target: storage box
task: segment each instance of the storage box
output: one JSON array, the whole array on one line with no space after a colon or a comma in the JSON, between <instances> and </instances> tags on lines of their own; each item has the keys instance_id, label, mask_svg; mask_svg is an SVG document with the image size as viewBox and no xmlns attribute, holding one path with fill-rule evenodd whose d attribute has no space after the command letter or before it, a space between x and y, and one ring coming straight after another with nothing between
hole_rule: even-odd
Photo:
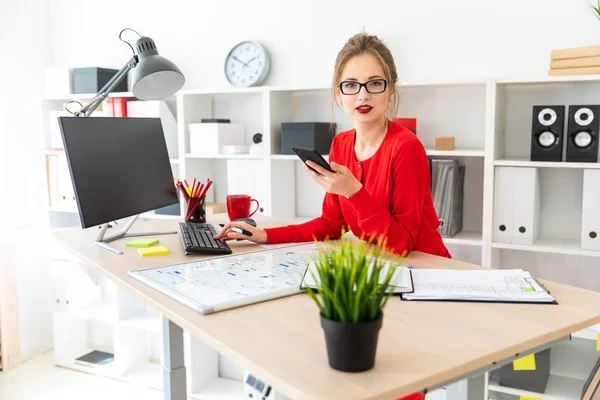
<instances>
[{"instance_id":1,"label":"storage box","mask_svg":"<svg viewBox=\"0 0 600 400\"><path fill-rule=\"evenodd\" d=\"M118 72L118 70L94 67L88 68L74 68L72 71L72 93L96 93L102 89L107 82ZM113 92L127 92L128 87L127 84L127 78L124 78L113 90Z\"/></svg>"},{"instance_id":2,"label":"storage box","mask_svg":"<svg viewBox=\"0 0 600 400\"><path fill-rule=\"evenodd\" d=\"M219 154L224 145L245 145L245 126L241 124L221 123L191 123L189 126L189 145L190 153L195 154Z\"/></svg>"},{"instance_id":3,"label":"storage box","mask_svg":"<svg viewBox=\"0 0 600 400\"><path fill-rule=\"evenodd\" d=\"M536 370L515 370L512 362L501 367L498 372L499 376L499 384L502 386L541 393L545 392L550 373L550 349L545 350L534 354Z\"/></svg>"},{"instance_id":4,"label":"storage box","mask_svg":"<svg viewBox=\"0 0 600 400\"><path fill-rule=\"evenodd\" d=\"M434 150L454 150L454 137L435 137L434 140Z\"/></svg>"},{"instance_id":5,"label":"storage box","mask_svg":"<svg viewBox=\"0 0 600 400\"><path fill-rule=\"evenodd\" d=\"M291 146L298 146L312 148L323 154L329 154L331 144L336 132L336 123L309 122L296 122L292 123L281 123L282 132L281 149L281 154L295 155Z\"/></svg>"}]
</instances>

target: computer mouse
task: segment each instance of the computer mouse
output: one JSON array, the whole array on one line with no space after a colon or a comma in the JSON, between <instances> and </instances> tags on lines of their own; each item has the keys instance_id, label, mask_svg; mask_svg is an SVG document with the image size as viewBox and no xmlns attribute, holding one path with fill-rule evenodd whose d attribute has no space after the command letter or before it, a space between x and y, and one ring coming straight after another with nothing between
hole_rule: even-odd
<instances>
[{"instance_id":1,"label":"computer mouse","mask_svg":"<svg viewBox=\"0 0 600 400\"><path fill-rule=\"evenodd\" d=\"M236 221L245 222L255 227L257 226L256 222L251 218L242 218L234 220Z\"/></svg>"}]
</instances>

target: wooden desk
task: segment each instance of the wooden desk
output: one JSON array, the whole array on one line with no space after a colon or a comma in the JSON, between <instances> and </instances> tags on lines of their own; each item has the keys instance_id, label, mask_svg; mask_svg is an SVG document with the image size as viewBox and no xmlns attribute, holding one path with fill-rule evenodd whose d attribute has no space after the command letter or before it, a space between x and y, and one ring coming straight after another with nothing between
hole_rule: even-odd
<instances>
[{"instance_id":1,"label":"wooden desk","mask_svg":"<svg viewBox=\"0 0 600 400\"><path fill-rule=\"evenodd\" d=\"M451 302L404 302L395 297L388 302L379 341L375 368L365 373L344 373L333 370L328 365L323 333L316 306L307 295L302 294L203 316L127 275L128 270L194 260L198 256L183 256L179 235L160 236L160 240L173 252L167 256L141 258L135 250L124 246L125 239L110 243L125 251L123 255L114 254L94 245L97 230L70 229L54 233L55 237L74 253L94 266L103 274L163 314L167 335L176 350L166 354L168 363L179 358L178 326L186 330L292 399L392 399L408 393L438 386L485 368L498 367L501 363L529 353L575 332L600 322L600 293L542 280L560 305L467 303ZM409 261L418 268L478 269L484 267L413 251ZM131 231L172 229L177 226L175 220L159 220L148 222L138 220ZM259 250L257 245L233 241L230 246L236 253ZM282 222L266 218L256 218L260 226L276 226ZM214 215L209 222L216 224L226 220L226 215ZM164 387L171 390L177 379L172 378Z\"/></svg>"}]
</instances>

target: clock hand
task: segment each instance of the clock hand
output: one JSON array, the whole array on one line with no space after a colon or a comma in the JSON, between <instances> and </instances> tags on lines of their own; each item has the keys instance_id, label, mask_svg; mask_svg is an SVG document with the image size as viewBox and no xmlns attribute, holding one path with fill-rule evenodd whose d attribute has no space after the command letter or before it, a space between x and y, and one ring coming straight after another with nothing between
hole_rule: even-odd
<instances>
[{"instance_id":1,"label":"clock hand","mask_svg":"<svg viewBox=\"0 0 600 400\"><path fill-rule=\"evenodd\" d=\"M258 57L254 57L248 61L246 61L248 62L244 65L249 66L247 65Z\"/></svg>"},{"instance_id":2,"label":"clock hand","mask_svg":"<svg viewBox=\"0 0 600 400\"><path fill-rule=\"evenodd\" d=\"M245 66L247 67L247 64L242 61L235 56L233 56L231 57Z\"/></svg>"}]
</instances>

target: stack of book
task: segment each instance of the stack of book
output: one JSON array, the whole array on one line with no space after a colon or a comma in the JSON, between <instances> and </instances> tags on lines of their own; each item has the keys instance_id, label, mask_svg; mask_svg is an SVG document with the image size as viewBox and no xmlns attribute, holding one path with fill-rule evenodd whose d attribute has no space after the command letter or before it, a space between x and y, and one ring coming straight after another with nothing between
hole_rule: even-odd
<instances>
[{"instance_id":1,"label":"stack of book","mask_svg":"<svg viewBox=\"0 0 600 400\"><path fill-rule=\"evenodd\" d=\"M583 47L552 50L550 68L548 74L550 76L585 75L596 74L600 74L600 46Z\"/></svg>"},{"instance_id":2,"label":"stack of book","mask_svg":"<svg viewBox=\"0 0 600 400\"><path fill-rule=\"evenodd\" d=\"M458 160L452 159L430 159L431 179L431 190L435 209L440 222L438 231L442 237L452 237L462 231L464 187L464 181L465 165L459 165Z\"/></svg>"}]
</instances>

